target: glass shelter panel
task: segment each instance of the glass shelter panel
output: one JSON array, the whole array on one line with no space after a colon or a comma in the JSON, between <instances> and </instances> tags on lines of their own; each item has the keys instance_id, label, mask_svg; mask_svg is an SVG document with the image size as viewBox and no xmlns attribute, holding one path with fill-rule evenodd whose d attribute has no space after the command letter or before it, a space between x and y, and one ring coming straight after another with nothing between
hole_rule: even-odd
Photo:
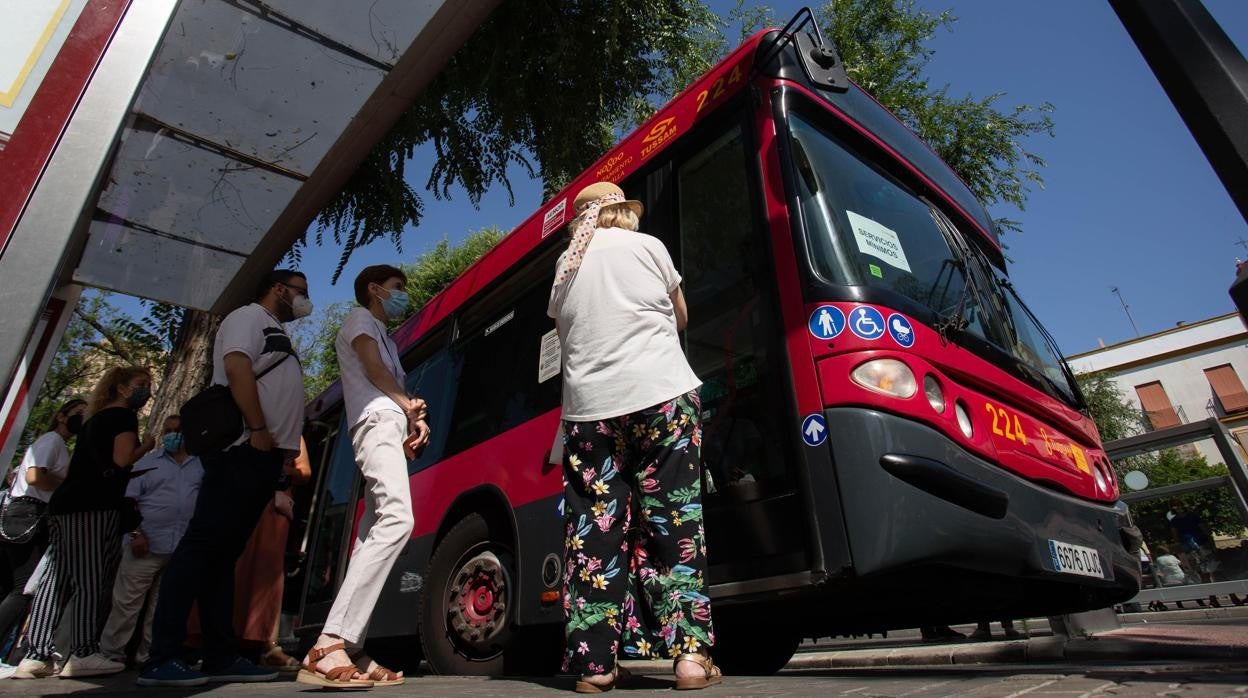
<instances>
[{"instance_id":1,"label":"glass shelter panel","mask_svg":"<svg viewBox=\"0 0 1248 698\"><path fill-rule=\"evenodd\" d=\"M1114 465L1134 522L1144 536L1144 546L1140 554L1145 589L1248 579L1248 523L1229 471L1213 439L1207 439L1120 459Z\"/></svg>"}]
</instances>

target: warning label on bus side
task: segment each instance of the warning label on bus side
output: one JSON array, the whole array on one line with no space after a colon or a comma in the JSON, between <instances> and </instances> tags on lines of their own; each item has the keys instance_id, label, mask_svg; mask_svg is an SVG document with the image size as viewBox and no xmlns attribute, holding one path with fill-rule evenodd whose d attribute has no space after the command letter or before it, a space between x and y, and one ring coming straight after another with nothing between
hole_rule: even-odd
<instances>
[{"instance_id":1,"label":"warning label on bus side","mask_svg":"<svg viewBox=\"0 0 1248 698\"><path fill-rule=\"evenodd\" d=\"M539 354L538 382L542 383L561 373L561 347L557 330L552 330L546 334L542 336Z\"/></svg>"},{"instance_id":2,"label":"warning label on bus side","mask_svg":"<svg viewBox=\"0 0 1248 698\"><path fill-rule=\"evenodd\" d=\"M567 200L566 197L544 214L541 237L544 238L561 227L566 218Z\"/></svg>"}]
</instances>

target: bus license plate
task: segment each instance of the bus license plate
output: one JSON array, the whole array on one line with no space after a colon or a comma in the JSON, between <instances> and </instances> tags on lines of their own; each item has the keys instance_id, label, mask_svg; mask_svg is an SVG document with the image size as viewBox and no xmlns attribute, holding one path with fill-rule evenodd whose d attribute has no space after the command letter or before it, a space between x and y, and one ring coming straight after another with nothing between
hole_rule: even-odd
<instances>
[{"instance_id":1,"label":"bus license plate","mask_svg":"<svg viewBox=\"0 0 1248 698\"><path fill-rule=\"evenodd\" d=\"M1058 572L1104 579L1105 578L1099 553L1094 549L1049 539L1049 547L1053 564Z\"/></svg>"}]
</instances>

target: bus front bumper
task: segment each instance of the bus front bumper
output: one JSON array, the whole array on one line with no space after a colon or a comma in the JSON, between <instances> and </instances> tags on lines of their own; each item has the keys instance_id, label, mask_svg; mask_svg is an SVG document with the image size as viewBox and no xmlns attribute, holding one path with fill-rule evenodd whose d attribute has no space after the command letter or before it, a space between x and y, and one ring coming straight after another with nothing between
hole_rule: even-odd
<instances>
[{"instance_id":1,"label":"bus front bumper","mask_svg":"<svg viewBox=\"0 0 1248 698\"><path fill-rule=\"evenodd\" d=\"M950 601L969 592L1003 612L1062 613L1102 607L1131 598L1139 589L1138 532L1131 524L1125 504L1108 505L1083 500L1031 482L975 456L939 432L912 420L870 408L829 408L825 413L852 564L852 578L861 581L877 577L882 583L899 576L924 587L926 580L953 580L943 594ZM1095 549L1099 555L1103 574L1096 577L1057 571L1053 544ZM978 581L993 588L965 589L965 583ZM1029 604L1027 595L1039 595Z\"/></svg>"}]
</instances>

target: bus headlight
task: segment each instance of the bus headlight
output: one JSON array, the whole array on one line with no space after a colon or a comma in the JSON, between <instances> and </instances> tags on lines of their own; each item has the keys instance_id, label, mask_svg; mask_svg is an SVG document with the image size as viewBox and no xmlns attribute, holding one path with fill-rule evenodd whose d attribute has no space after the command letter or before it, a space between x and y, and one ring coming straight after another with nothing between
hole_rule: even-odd
<instances>
[{"instance_id":1,"label":"bus headlight","mask_svg":"<svg viewBox=\"0 0 1248 698\"><path fill-rule=\"evenodd\" d=\"M973 426L965 405L960 400L955 403L955 412L958 424L965 437L969 439L973 437Z\"/></svg>"},{"instance_id":2,"label":"bus headlight","mask_svg":"<svg viewBox=\"0 0 1248 698\"><path fill-rule=\"evenodd\" d=\"M917 393L917 383L912 370L903 362L893 359L879 359L865 362L851 372L851 379L867 389L897 398L910 398Z\"/></svg>"},{"instance_id":3,"label":"bus headlight","mask_svg":"<svg viewBox=\"0 0 1248 698\"><path fill-rule=\"evenodd\" d=\"M942 389L938 380L933 375L929 374L924 377L924 392L929 404L936 413L943 414L945 407L945 402Z\"/></svg>"}]
</instances>

